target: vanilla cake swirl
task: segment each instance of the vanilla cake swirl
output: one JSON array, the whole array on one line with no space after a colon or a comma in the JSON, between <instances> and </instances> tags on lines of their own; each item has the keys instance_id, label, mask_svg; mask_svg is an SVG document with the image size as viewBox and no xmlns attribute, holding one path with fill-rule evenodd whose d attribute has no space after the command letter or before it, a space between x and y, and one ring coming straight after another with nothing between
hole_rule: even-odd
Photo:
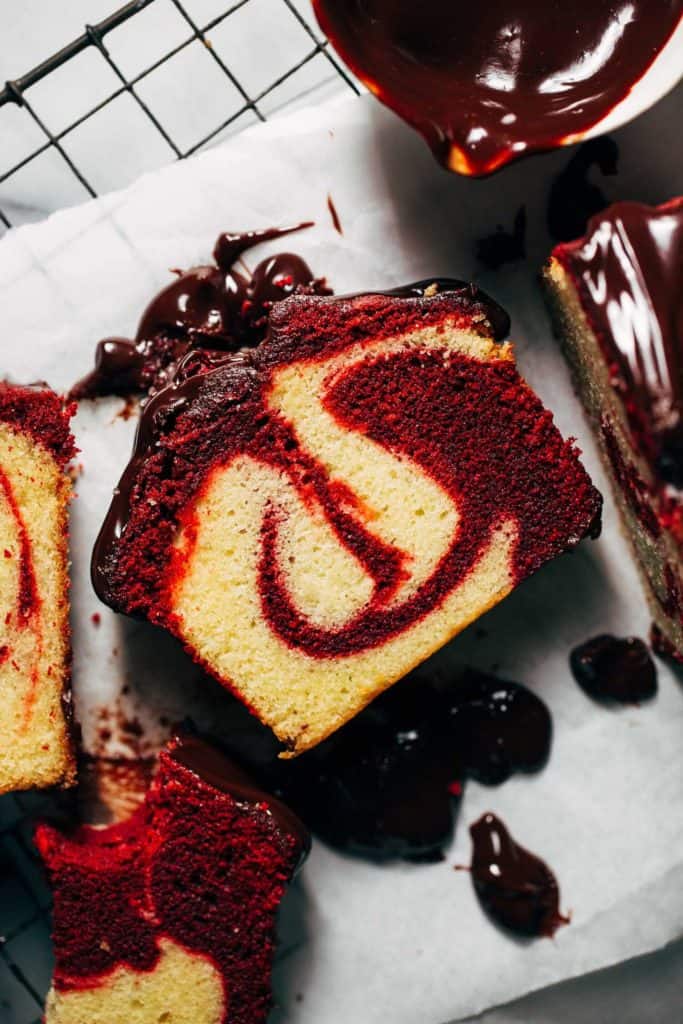
<instances>
[{"instance_id":1,"label":"vanilla cake swirl","mask_svg":"<svg viewBox=\"0 0 683 1024\"><path fill-rule=\"evenodd\" d=\"M253 353L191 357L171 385L148 401L133 454L95 548L92 577L99 595L113 607L165 626L183 641L189 652L265 721L293 754L313 746L507 594L542 563L574 545L599 523L600 500L569 442L562 440L549 414L516 372L511 345L500 342L509 324L501 308L471 286L442 281L432 287L421 284L392 293L337 299L295 295L272 308L269 336Z\"/></svg>"}]
</instances>

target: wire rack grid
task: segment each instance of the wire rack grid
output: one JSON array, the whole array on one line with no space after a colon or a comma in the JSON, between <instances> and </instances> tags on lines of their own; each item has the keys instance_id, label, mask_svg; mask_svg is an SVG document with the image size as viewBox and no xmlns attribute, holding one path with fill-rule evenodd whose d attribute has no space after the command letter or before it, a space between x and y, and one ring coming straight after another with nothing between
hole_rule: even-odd
<instances>
[{"instance_id":1,"label":"wire rack grid","mask_svg":"<svg viewBox=\"0 0 683 1024\"><path fill-rule=\"evenodd\" d=\"M13 106L31 121L30 131L23 131L34 143L5 169L0 166L0 234L25 219L20 212L14 216L1 197L46 154L56 155L76 186L75 199L94 197L101 191L96 174L84 166L83 147L75 142L79 135L95 149L100 141L96 133L86 135L120 99L128 97L156 138L151 145L156 165L188 156L221 140L230 132L255 121L264 121L281 107L331 81L358 94L362 89L335 57L315 22L307 0L236 0L203 23L193 9L198 0L132 0L96 24L87 25L79 37L21 77L8 81L0 91L0 112ZM188 55L199 44L213 65L216 114L225 106L225 114L196 138L177 137L169 123L173 120L150 85L164 68ZM84 54L96 52L109 70L110 86L100 100L56 130L50 123L51 119L33 99L32 91ZM173 45L144 66L128 72L112 44L124 26L149 9L163 6L174 16ZM252 54L239 53L240 30L246 21L257 19L275 48L286 17L285 31L299 33L297 57L270 80L254 79L247 66L254 63ZM110 178L105 188L119 187L126 182ZM262 63L267 66L273 60L267 53Z\"/></svg>"},{"instance_id":2,"label":"wire rack grid","mask_svg":"<svg viewBox=\"0 0 683 1024\"><path fill-rule=\"evenodd\" d=\"M311 95L330 78L356 93L362 90L331 53L313 20L307 0L274 0L298 26L303 46L299 57L260 88L254 89L214 41L217 32L229 33L236 18L244 18L261 0L238 0L202 22L190 8L193 0L132 0L96 24L86 25L80 36L22 76L7 82L0 92L0 109L16 108L34 124L34 145L0 174L0 196L12 196L14 183L48 152L57 158L57 165L77 183L76 200L98 195L98 183L77 158L70 141L82 127L96 123L118 99L128 96L162 145L155 152L159 163L186 157L221 140L232 130L239 131L245 122L264 121L281 107ZM0 1024L39 1024L52 969L49 929L50 896L32 842L33 821L53 807L51 796L33 793L0 797ZM145 95L144 85L154 73L198 43L205 49L230 98L229 111L192 141L175 137L165 116L155 109L154 101ZM56 131L31 93L87 52L97 54L114 75L114 87L90 107ZM163 3L181 19L185 31L170 48L133 74L127 73L108 42L118 30L150 8ZM28 219L19 203L16 214L10 212L5 201L0 202L0 234ZM319 66L315 75L301 76L316 60ZM115 178L107 183L112 187L126 183ZM277 17L270 26L271 33L278 33ZM293 86L283 93L283 85Z\"/></svg>"}]
</instances>

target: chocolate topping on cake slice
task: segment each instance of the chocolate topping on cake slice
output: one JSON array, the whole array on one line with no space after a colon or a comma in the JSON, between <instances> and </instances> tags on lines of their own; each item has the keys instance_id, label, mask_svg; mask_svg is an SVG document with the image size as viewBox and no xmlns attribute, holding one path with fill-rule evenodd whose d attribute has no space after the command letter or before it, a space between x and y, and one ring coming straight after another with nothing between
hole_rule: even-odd
<instances>
[{"instance_id":1,"label":"chocolate topping on cake slice","mask_svg":"<svg viewBox=\"0 0 683 1024\"><path fill-rule=\"evenodd\" d=\"M683 322L683 197L654 208L635 202L618 202L591 220L585 238L556 247L544 272L550 303L581 396L590 418L635 552L662 647L679 656L683 653L681 546L683 542Z\"/></svg>"}]
</instances>

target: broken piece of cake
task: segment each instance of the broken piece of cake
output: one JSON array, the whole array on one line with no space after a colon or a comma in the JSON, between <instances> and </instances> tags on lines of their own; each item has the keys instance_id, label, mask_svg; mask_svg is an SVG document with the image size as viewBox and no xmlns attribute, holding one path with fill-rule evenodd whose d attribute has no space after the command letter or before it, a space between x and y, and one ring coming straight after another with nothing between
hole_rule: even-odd
<instances>
[{"instance_id":1,"label":"broken piece of cake","mask_svg":"<svg viewBox=\"0 0 683 1024\"><path fill-rule=\"evenodd\" d=\"M189 1024L264 1024L272 1003L270 980L275 941L276 913L289 880L308 852L309 838L305 828L284 804L255 787L230 760L198 737L176 737L160 755L159 767L143 804L128 820L102 828L83 826L68 835L46 824L39 827L35 839L48 871L54 895L54 939L56 966L44 1016L46 1024L157 1024L161 1021Z\"/></svg>"},{"instance_id":2,"label":"broken piece of cake","mask_svg":"<svg viewBox=\"0 0 683 1024\"><path fill-rule=\"evenodd\" d=\"M68 509L72 485L65 469L75 450L69 427L69 415L58 396L45 387L20 387L0 381L0 792L73 783L75 768L70 729L70 650L68 581Z\"/></svg>"},{"instance_id":3,"label":"broken piece of cake","mask_svg":"<svg viewBox=\"0 0 683 1024\"><path fill-rule=\"evenodd\" d=\"M556 247L543 273L554 319L574 374L577 389L590 417L621 514L634 551L653 618L653 644L658 651L683 662L683 589L681 553L683 537L683 197L653 208L636 202L618 202L590 220L585 237Z\"/></svg>"},{"instance_id":4,"label":"broken piece of cake","mask_svg":"<svg viewBox=\"0 0 683 1024\"><path fill-rule=\"evenodd\" d=\"M93 581L100 598L117 610L147 618L179 636L192 656L252 709L294 755L317 744L502 598L542 564L599 530L601 499L579 461L572 443L561 438L549 413L516 371L511 345L503 342L510 323L503 309L473 286L445 280L419 283L391 293L339 298L293 296L272 307L268 337L253 351L219 355L207 367L190 354L178 367L173 381L149 400L143 411L133 457L120 482L93 554Z\"/></svg>"}]
</instances>

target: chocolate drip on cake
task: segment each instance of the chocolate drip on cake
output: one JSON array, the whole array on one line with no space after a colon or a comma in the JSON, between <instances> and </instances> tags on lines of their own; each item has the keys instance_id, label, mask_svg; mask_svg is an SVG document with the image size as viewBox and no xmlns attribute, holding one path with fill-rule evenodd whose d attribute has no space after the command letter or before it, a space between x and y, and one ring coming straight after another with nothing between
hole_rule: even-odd
<instances>
[{"instance_id":1,"label":"chocolate drip on cake","mask_svg":"<svg viewBox=\"0 0 683 1024\"><path fill-rule=\"evenodd\" d=\"M544 861L515 842L502 821L492 813L487 813L471 826L470 831L473 843L471 870L472 881L479 900L484 910L496 923L522 936L535 937L551 937L561 925L569 923L569 918L559 912L559 888L554 873Z\"/></svg>"},{"instance_id":2,"label":"chocolate drip on cake","mask_svg":"<svg viewBox=\"0 0 683 1024\"><path fill-rule=\"evenodd\" d=\"M313 226L308 222L291 227L220 234L213 252L214 263L176 272L177 278L153 299L143 314L134 339L106 338L97 344L94 370L73 387L71 397L79 399L111 394L122 395L148 391L151 395L170 382L180 362L192 351L234 351L244 346L254 347L262 340L266 332L268 312L274 303L294 293L326 295L332 294L323 278L316 278L305 261L294 253L280 253L263 259L252 272L234 265L253 246Z\"/></svg>"},{"instance_id":3,"label":"chocolate drip on cake","mask_svg":"<svg viewBox=\"0 0 683 1024\"><path fill-rule=\"evenodd\" d=\"M683 650L683 586L681 582L681 554L683 538L683 312L680 297L683 287L683 198L676 198L654 208L635 202L619 202L591 219L585 238L555 247L543 274L555 322L574 372L574 380L591 419L637 561L656 628L657 649L680 660Z\"/></svg>"}]
</instances>

